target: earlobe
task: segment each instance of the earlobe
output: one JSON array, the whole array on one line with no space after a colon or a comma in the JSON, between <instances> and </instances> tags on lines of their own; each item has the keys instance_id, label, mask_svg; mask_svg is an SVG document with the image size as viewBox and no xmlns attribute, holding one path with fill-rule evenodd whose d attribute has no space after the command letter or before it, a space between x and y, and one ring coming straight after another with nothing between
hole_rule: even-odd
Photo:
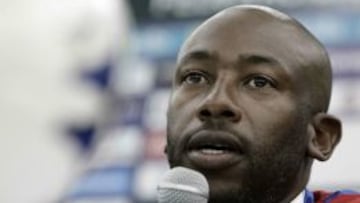
<instances>
[{"instance_id":1,"label":"earlobe","mask_svg":"<svg viewBox=\"0 0 360 203\"><path fill-rule=\"evenodd\" d=\"M335 117L325 113L317 113L313 118L313 122L309 124L308 129L309 140L308 147L308 155L311 157L316 159L320 161L325 161L329 159L332 153L336 146L339 142L341 138L341 122Z\"/></svg>"}]
</instances>

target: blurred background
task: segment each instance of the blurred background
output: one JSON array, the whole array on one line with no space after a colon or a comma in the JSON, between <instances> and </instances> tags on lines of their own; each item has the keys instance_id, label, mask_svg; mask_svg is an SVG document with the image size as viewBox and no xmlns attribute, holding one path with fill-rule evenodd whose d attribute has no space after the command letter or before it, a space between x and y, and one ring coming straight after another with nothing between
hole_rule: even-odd
<instances>
[{"instance_id":1,"label":"blurred background","mask_svg":"<svg viewBox=\"0 0 360 203\"><path fill-rule=\"evenodd\" d=\"M360 152L360 124L360 2L356 0L339 1L335 0L320 1L314 0L299 1L277 0L199 0L195 2L188 0L42 0L0 0L0 124L0 202L9 203L155 203L157 181L168 168L164 153L166 120L165 115L174 63L178 49L185 38L201 21L227 6L248 3L267 5L277 8L297 18L324 43L329 51L334 69L334 88L330 112L341 118L343 122L343 139L330 161L315 164L309 187L313 189L338 189L347 188L360 190L360 162L357 157Z\"/></svg>"}]
</instances>

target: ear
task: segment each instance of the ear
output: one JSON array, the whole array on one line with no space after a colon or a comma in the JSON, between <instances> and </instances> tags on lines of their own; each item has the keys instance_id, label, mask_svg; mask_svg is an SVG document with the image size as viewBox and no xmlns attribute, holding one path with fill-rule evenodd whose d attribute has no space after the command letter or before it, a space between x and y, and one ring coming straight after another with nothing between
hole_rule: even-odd
<instances>
[{"instance_id":1,"label":"ear","mask_svg":"<svg viewBox=\"0 0 360 203\"><path fill-rule=\"evenodd\" d=\"M334 149L339 142L341 138L341 122L335 117L325 113L317 113L313 118L313 122L309 124L308 133L309 134L308 153L309 156L316 159L320 161L325 161L329 159Z\"/></svg>"}]
</instances>

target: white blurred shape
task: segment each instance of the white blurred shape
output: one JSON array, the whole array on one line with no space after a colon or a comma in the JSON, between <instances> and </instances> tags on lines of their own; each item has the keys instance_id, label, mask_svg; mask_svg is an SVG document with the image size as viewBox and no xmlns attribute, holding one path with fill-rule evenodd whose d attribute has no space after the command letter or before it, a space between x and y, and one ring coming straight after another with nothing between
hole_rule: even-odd
<instances>
[{"instance_id":1,"label":"white blurred shape","mask_svg":"<svg viewBox=\"0 0 360 203\"><path fill-rule=\"evenodd\" d=\"M95 198L86 198L75 200L63 202L66 203L134 203L134 202L127 198L102 198L99 197Z\"/></svg>"},{"instance_id":2,"label":"white blurred shape","mask_svg":"<svg viewBox=\"0 0 360 203\"><path fill-rule=\"evenodd\" d=\"M0 1L0 121L3 125L0 129L0 158L1 162L0 185L0 202L25 203L53 202L57 198L71 178L79 169L78 151L74 145L67 140L58 127L62 125L62 121L73 121L87 122L96 119L102 99L96 90L79 81L77 74L83 69L100 65L113 50L116 45L115 38L119 32L121 25L118 9L118 1L114 0L15 0L15 1Z\"/></svg>"}]
</instances>

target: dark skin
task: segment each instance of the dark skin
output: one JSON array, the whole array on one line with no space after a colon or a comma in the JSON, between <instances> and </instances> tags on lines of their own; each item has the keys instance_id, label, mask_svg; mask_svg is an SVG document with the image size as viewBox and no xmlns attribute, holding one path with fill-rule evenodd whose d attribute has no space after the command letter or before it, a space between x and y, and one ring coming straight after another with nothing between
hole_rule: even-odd
<instances>
[{"instance_id":1,"label":"dark skin","mask_svg":"<svg viewBox=\"0 0 360 203\"><path fill-rule=\"evenodd\" d=\"M240 6L225 10L202 24L187 40L179 53L176 72L168 112L168 137L167 154L171 167L183 166L197 170L205 175L210 185L210 203L220 202L234 203L239 202L256 203L287 203L296 197L305 187L308 181L313 160L325 161L329 158L341 135L341 124L338 119L326 113L329 103L331 88L331 73L329 61L326 52L319 42L298 23L289 17L264 7Z\"/></svg>"}]
</instances>

